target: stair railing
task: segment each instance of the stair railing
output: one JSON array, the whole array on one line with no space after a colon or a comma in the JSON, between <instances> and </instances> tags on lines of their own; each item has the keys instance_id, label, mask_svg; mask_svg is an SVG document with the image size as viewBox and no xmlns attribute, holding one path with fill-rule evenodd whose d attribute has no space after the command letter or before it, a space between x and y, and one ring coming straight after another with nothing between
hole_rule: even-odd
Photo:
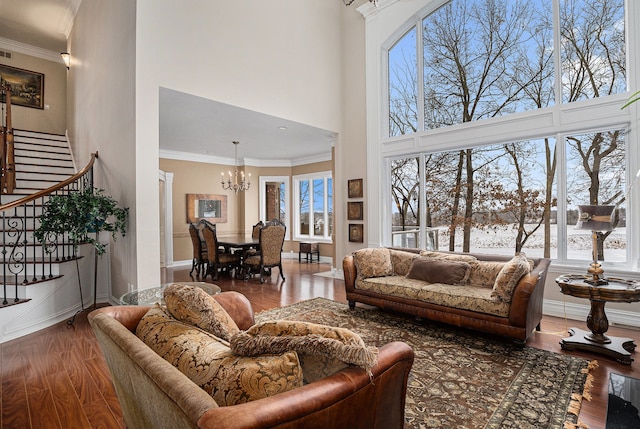
<instances>
[{"instance_id":1,"label":"stair railing","mask_svg":"<svg viewBox=\"0 0 640 429\"><path fill-rule=\"evenodd\" d=\"M41 210L45 203L51 195L64 195L93 187L93 166L98 155L97 151L85 167L76 174L57 184L46 189L12 202L0 205L1 238L0 257L2 276L2 300L0 308L29 300L18 296L18 286L46 281L54 278L53 265L62 261L73 259L77 257L75 246L66 234L48 238L46 245L33 238L33 231L39 227ZM8 292L10 286L14 286L14 292Z\"/></svg>"}]
</instances>

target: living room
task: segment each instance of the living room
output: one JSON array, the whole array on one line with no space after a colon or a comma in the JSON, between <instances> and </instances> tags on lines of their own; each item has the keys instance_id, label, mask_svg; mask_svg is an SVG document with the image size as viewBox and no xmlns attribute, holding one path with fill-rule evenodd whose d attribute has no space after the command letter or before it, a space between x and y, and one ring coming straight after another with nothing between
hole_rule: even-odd
<instances>
[{"instance_id":1,"label":"living room","mask_svg":"<svg viewBox=\"0 0 640 429\"><path fill-rule=\"evenodd\" d=\"M445 1L379 1L377 7L361 0L348 7L342 2L281 1L271 5L264 2L196 2L192 8L179 7L169 1L111 2L107 5L88 0L81 3L66 48L73 55L67 78L67 129L78 165L85 165L91 152L100 151L96 183L131 209L130 234L112 245L111 287L99 291L110 302L133 289L144 289L161 283L159 266L157 173L159 168L159 88L169 88L289 119L336 132L335 157L335 251L332 266L340 267L342 257L360 248L390 244L391 227L386 161L422 152L428 145L439 151L497 143L496 136L509 133L520 139L536 137L541 124L521 115L515 120L498 118L481 126L455 125L456 133L437 131L390 137L386 130L382 93L379 82L386 81L379 50L409 30L408 19L436 9ZM619 110L629 93L638 88L637 73L627 72L628 89L598 103L588 99L562 117L553 106L544 112L548 120L567 120L567 129L544 128L556 134L628 124L625 183L630 184L638 166L637 105L623 111ZM551 266L545 290L545 313L584 321L590 309L586 300L563 295L553 280L561 274L584 272L591 261L587 258L577 260L565 259ZM349 241L347 214L347 182L364 178L364 244ZM637 280L638 252L636 240L630 240L622 264L605 268L611 276ZM607 304L607 313L612 323L637 325L638 304ZM627 220L627 236L637 229L638 186L630 187ZM634 23L640 12L635 2L627 2L627 19ZM632 70L638 69L637 49L628 49L627 65ZM634 26L627 26L626 33L631 45L640 39ZM218 193L218 180L212 180L210 193Z\"/></svg>"}]
</instances>

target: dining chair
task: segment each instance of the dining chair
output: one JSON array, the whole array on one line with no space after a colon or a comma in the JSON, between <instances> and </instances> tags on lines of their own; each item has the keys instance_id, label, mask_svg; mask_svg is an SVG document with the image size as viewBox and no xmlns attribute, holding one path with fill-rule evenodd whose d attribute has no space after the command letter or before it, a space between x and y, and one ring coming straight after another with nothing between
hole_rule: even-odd
<instances>
[{"instance_id":1,"label":"dining chair","mask_svg":"<svg viewBox=\"0 0 640 429\"><path fill-rule=\"evenodd\" d=\"M283 281L285 280L282 268L282 251L286 230L286 225L276 220L272 220L259 229L259 240L260 252L256 254L247 256L244 260L242 266L245 271L245 280L247 280L259 271L260 275L260 283L264 283L264 276L265 270L269 270L273 267L278 267Z\"/></svg>"},{"instance_id":2,"label":"dining chair","mask_svg":"<svg viewBox=\"0 0 640 429\"><path fill-rule=\"evenodd\" d=\"M198 227L194 223L189 223L189 231L192 242L193 250L192 268L189 274L192 275L195 268L198 278L203 273L206 275L208 267L208 260L206 243L205 242Z\"/></svg>"},{"instance_id":3,"label":"dining chair","mask_svg":"<svg viewBox=\"0 0 640 429\"><path fill-rule=\"evenodd\" d=\"M218 280L218 275L220 270L225 269L231 270L231 269L240 267L241 261L241 255L223 251L218 244L215 224L208 223L203 226L203 233L207 247L208 263L208 271L204 278L209 273L211 273L213 280Z\"/></svg>"}]
</instances>

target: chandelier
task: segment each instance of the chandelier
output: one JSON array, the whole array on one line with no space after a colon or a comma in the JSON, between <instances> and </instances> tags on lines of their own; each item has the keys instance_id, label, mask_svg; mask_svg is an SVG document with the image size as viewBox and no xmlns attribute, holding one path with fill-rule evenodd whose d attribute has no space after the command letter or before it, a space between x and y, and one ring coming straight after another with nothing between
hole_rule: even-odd
<instances>
[{"instance_id":1,"label":"chandelier","mask_svg":"<svg viewBox=\"0 0 640 429\"><path fill-rule=\"evenodd\" d=\"M232 179L232 174L230 170L228 173L228 180L225 181L225 176L222 172L222 178L221 182L223 190L233 190L236 195L240 191L244 191L249 190L250 186L250 179L251 173L245 181L245 175L244 171L240 171L240 182L238 179L239 172L238 167L238 156L237 154L239 142L237 141L232 141L235 146L235 162L234 167L233 182Z\"/></svg>"}]
</instances>

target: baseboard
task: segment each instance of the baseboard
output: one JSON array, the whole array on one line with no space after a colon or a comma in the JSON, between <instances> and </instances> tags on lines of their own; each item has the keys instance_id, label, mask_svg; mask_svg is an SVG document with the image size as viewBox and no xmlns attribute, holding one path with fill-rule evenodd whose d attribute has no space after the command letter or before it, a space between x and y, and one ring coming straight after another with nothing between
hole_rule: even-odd
<instances>
[{"instance_id":1,"label":"baseboard","mask_svg":"<svg viewBox=\"0 0 640 429\"><path fill-rule=\"evenodd\" d=\"M549 300L543 300L543 314L546 315L574 320L578 320L585 321L590 311L590 306L582 304L568 303L563 301ZM627 311L615 309L606 309L606 315L609 322L610 326L618 326L625 327L640 328L640 321L637 312Z\"/></svg>"}]
</instances>

